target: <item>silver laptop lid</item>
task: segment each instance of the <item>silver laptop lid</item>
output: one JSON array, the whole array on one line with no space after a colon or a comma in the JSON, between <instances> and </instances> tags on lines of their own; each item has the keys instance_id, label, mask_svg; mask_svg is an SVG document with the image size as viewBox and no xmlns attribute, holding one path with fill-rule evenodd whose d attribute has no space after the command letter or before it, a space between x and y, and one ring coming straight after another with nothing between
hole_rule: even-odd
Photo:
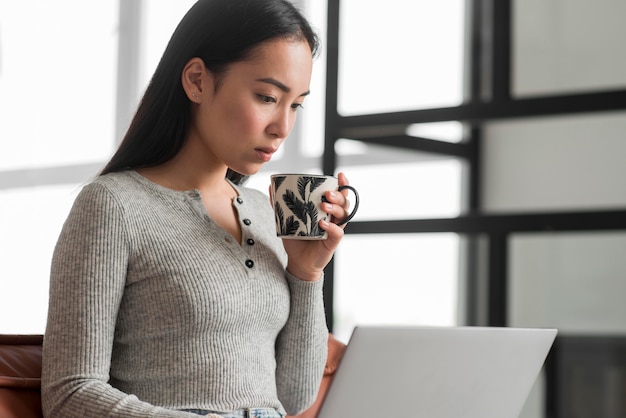
<instances>
[{"instance_id":1,"label":"silver laptop lid","mask_svg":"<svg viewBox=\"0 0 626 418\"><path fill-rule=\"evenodd\" d=\"M453 418L517 418L558 331L552 329L533 329L478 327L373 327L356 327L319 413L319 418L359 418L402 417Z\"/></svg>"}]
</instances>

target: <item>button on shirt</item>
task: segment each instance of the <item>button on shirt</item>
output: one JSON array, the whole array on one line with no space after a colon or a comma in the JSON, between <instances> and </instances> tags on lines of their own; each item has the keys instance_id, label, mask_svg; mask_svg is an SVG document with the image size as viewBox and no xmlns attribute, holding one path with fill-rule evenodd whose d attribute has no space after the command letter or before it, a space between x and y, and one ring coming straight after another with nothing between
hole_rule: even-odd
<instances>
[{"instance_id":1,"label":"button on shirt","mask_svg":"<svg viewBox=\"0 0 626 418\"><path fill-rule=\"evenodd\" d=\"M247 268L251 270L255 269L255 264L254 257L258 255L255 254L254 247L255 240L251 237L252 233L252 229L251 227L253 223L248 215L249 211L248 211L244 200L241 196L237 196L233 201L233 206L235 207L241 223L242 233L242 240L243 244L242 249L249 257L243 262Z\"/></svg>"},{"instance_id":2,"label":"button on shirt","mask_svg":"<svg viewBox=\"0 0 626 418\"><path fill-rule=\"evenodd\" d=\"M251 199L246 199L241 195L242 191L233 185L238 194L231 202L236 211L242 232L242 243L237 243L230 234L217 225L206 211L199 191L193 190L185 192L189 202L204 222L204 226L211 233L224 235L223 241L242 268L249 279L254 279L257 275L259 268L277 268L275 256L269 257L264 253L270 248L275 247L281 241L276 237L277 242L269 243L264 243L265 237L275 237L275 233L272 214L269 199L265 202L260 202L256 195ZM259 211L257 206L266 204L269 211ZM269 214L260 218L261 214ZM259 237L264 237L259 242Z\"/></svg>"}]
</instances>

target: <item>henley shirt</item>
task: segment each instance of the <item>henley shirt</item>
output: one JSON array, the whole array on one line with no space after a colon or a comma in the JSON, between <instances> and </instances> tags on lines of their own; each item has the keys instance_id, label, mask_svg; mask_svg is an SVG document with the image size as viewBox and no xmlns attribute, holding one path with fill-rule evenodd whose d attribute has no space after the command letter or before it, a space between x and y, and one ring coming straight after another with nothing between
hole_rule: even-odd
<instances>
[{"instance_id":1,"label":"henley shirt","mask_svg":"<svg viewBox=\"0 0 626 418\"><path fill-rule=\"evenodd\" d=\"M132 170L99 176L81 190L63 227L54 252L51 269L49 309L44 345L42 380L42 402L46 417L198 417L178 409L234 410L247 407L270 407L294 415L313 404L322 378L326 356L328 332L326 327L322 293L323 279L305 283L285 271L287 256L275 232L272 209L267 196L256 190L232 184L238 195L233 201L242 231L242 242L237 241L210 218L198 190L178 191L159 186Z\"/></svg>"}]
</instances>

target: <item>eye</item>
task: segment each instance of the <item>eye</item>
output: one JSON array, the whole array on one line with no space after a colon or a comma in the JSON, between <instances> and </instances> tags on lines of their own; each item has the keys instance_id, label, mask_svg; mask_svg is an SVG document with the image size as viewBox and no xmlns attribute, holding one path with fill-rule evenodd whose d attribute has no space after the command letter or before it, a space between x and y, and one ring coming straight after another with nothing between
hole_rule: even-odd
<instances>
[{"instance_id":1,"label":"eye","mask_svg":"<svg viewBox=\"0 0 626 418\"><path fill-rule=\"evenodd\" d=\"M272 103L276 103L276 99L273 97L260 94L257 94L257 96L261 102L270 104Z\"/></svg>"},{"instance_id":2,"label":"eye","mask_svg":"<svg viewBox=\"0 0 626 418\"><path fill-rule=\"evenodd\" d=\"M302 109L304 108L303 103L295 103L291 105L292 110L297 111L298 109Z\"/></svg>"}]
</instances>

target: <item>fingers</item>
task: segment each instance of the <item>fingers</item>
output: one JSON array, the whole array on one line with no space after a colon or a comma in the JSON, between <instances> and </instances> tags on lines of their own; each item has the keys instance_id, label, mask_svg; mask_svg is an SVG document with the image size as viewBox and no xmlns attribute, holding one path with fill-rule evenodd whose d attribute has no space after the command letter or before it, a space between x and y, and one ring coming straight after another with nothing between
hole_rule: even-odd
<instances>
[{"instance_id":1,"label":"fingers","mask_svg":"<svg viewBox=\"0 0 626 418\"><path fill-rule=\"evenodd\" d=\"M338 182L340 186L345 185L349 185L349 182L347 178L343 172L339 172L337 178L338 178Z\"/></svg>"},{"instance_id":2,"label":"fingers","mask_svg":"<svg viewBox=\"0 0 626 418\"><path fill-rule=\"evenodd\" d=\"M338 192L334 194L342 197L338 198L338 202L343 202L343 204L335 203L331 203L333 202L330 197L327 197L328 201L322 204L322 209L328 213L332 216L332 220L337 223L344 219L348 216L349 202L341 193Z\"/></svg>"},{"instance_id":3,"label":"fingers","mask_svg":"<svg viewBox=\"0 0 626 418\"><path fill-rule=\"evenodd\" d=\"M333 251L337 248L344 235L344 226L339 226L335 223L324 221L320 221L320 227L327 232L327 239L323 241L324 244L328 250Z\"/></svg>"},{"instance_id":4,"label":"fingers","mask_svg":"<svg viewBox=\"0 0 626 418\"><path fill-rule=\"evenodd\" d=\"M326 201L323 205L323 210L331 215L333 220L337 223L346 218L349 214L350 203L347 198L348 194L348 190L342 190L341 192L335 191L326 192ZM338 175L338 180L339 186L350 185L345 175L341 171Z\"/></svg>"},{"instance_id":5,"label":"fingers","mask_svg":"<svg viewBox=\"0 0 626 418\"><path fill-rule=\"evenodd\" d=\"M343 172L340 172L338 175L338 185L340 186L344 186L349 185L349 182L347 178ZM344 198L348 196L348 191L344 189L341 193L344 197Z\"/></svg>"}]
</instances>

